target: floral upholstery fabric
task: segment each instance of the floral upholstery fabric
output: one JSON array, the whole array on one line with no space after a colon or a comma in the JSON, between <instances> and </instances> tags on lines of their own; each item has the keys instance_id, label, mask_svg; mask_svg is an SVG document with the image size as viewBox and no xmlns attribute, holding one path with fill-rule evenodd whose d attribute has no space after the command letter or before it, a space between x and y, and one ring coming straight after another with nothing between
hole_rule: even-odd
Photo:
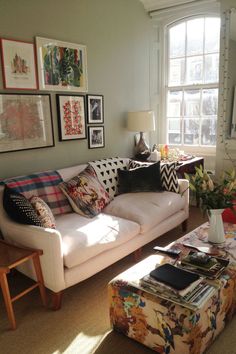
<instances>
[{"instance_id":1,"label":"floral upholstery fabric","mask_svg":"<svg viewBox=\"0 0 236 354\"><path fill-rule=\"evenodd\" d=\"M102 185L99 181L92 167L89 166L77 176L73 177L69 182L63 182L59 185L64 194L66 195L74 211L83 216L91 218L99 214L102 210L111 200L108 193L105 190Z\"/></svg>"},{"instance_id":2,"label":"floral upholstery fabric","mask_svg":"<svg viewBox=\"0 0 236 354\"><path fill-rule=\"evenodd\" d=\"M230 259L230 265L224 272L219 279L215 281L218 287L213 296L199 309L193 310L170 301L162 299L154 294L149 293L137 285L138 280L134 276L141 277L142 272L148 272L148 262L150 261L154 267L156 263L171 262L170 258L157 255L151 256L134 266L111 281L109 285L110 319L114 329L147 346L158 353L173 354L179 353L184 354L199 354L204 353L234 314L236 309L236 264L235 260L236 252L236 240L234 240L236 229L236 225L234 225L234 230L230 231L226 226L226 244L222 254ZM206 224L204 227L194 231L177 241L179 247L181 248L181 243L188 242L192 242L196 245L206 244ZM185 247L182 245L182 253L187 252Z\"/></svg>"}]
</instances>

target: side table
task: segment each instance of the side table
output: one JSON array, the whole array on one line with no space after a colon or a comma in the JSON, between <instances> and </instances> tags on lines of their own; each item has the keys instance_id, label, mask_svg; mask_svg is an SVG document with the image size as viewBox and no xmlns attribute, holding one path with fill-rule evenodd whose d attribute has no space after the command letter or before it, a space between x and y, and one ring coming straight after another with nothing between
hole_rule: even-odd
<instances>
[{"instance_id":1,"label":"side table","mask_svg":"<svg viewBox=\"0 0 236 354\"><path fill-rule=\"evenodd\" d=\"M47 303L46 292L45 290L43 277L40 262L39 256L43 254L43 251L41 250L26 249L18 247L8 243L3 240L0 240L0 282L7 313L12 329L16 329L16 322L12 303L17 300L29 292L37 287L39 287L41 297L43 305L46 307ZM13 268L31 259L33 263L36 275L37 282L14 297L11 297L8 283L7 274Z\"/></svg>"}]
</instances>

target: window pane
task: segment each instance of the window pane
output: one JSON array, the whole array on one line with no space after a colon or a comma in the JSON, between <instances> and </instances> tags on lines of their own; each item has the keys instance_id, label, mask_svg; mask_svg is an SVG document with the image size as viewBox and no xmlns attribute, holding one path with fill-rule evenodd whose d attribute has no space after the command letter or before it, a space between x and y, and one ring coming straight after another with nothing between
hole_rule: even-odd
<instances>
[{"instance_id":1,"label":"window pane","mask_svg":"<svg viewBox=\"0 0 236 354\"><path fill-rule=\"evenodd\" d=\"M196 116L195 117L200 115L200 90L188 90L190 91L185 91L184 96L184 116L192 117Z\"/></svg>"},{"instance_id":2,"label":"window pane","mask_svg":"<svg viewBox=\"0 0 236 354\"><path fill-rule=\"evenodd\" d=\"M169 85L172 86L179 85L184 83L184 59L171 59L170 62L169 82Z\"/></svg>"},{"instance_id":3,"label":"window pane","mask_svg":"<svg viewBox=\"0 0 236 354\"><path fill-rule=\"evenodd\" d=\"M206 53L215 52L219 52L220 38L220 19L218 18L206 18L205 23L205 51Z\"/></svg>"},{"instance_id":4,"label":"window pane","mask_svg":"<svg viewBox=\"0 0 236 354\"><path fill-rule=\"evenodd\" d=\"M203 18L201 19L196 19L188 21L187 22L187 55L203 54L203 42L204 24L204 20Z\"/></svg>"},{"instance_id":5,"label":"window pane","mask_svg":"<svg viewBox=\"0 0 236 354\"><path fill-rule=\"evenodd\" d=\"M179 117L181 116L182 106L182 91L169 91L168 96L168 106L167 113L168 117Z\"/></svg>"},{"instance_id":6,"label":"window pane","mask_svg":"<svg viewBox=\"0 0 236 354\"><path fill-rule=\"evenodd\" d=\"M184 119L184 144L189 145L199 145L199 119Z\"/></svg>"},{"instance_id":7,"label":"window pane","mask_svg":"<svg viewBox=\"0 0 236 354\"><path fill-rule=\"evenodd\" d=\"M211 55L206 55L205 58L205 83L219 82L219 55L217 54L213 54Z\"/></svg>"},{"instance_id":8,"label":"window pane","mask_svg":"<svg viewBox=\"0 0 236 354\"><path fill-rule=\"evenodd\" d=\"M170 27L169 36L169 51L170 57L177 57L184 56L185 54L185 23L181 23L181 24L175 26L171 28Z\"/></svg>"},{"instance_id":9,"label":"window pane","mask_svg":"<svg viewBox=\"0 0 236 354\"><path fill-rule=\"evenodd\" d=\"M181 120L179 119L168 119L169 124L168 125L168 131L172 133L180 133L181 127Z\"/></svg>"},{"instance_id":10,"label":"window pane","mask_svg":"<svg viewBox=\"0 0 236 354\"><path fill-rule=\"evenodd\" d=\"M177 133L168 133L168 144L174 145L178 145L181 144L181 135Z\"/></svg>"},{"instance_id":11,"label":"window pane","mask_svg":"<svg viewBox=\"0 0 236 354\"><path fill-rule=\"evenodd\" d=\"M203 75L203 57L201 56L195 56L197 57L193 57L187 58L187 83L190 84L202 83Z\"/></svg>"},{"instance_id":12,"label":"window pane","mask_svg":"<svg viewBox=\"0 0 236 354\"><path fill-rule=\"evenodd\" d=\"M212 117L212 118L202 120L201 135L201 145L215 146L216 144L216 130L217 122L216 117Z\"/></svg>"},{"instance_id":13,"label":"window pane","mask_svg":"<svg viewBox=\"0 0 236 354\"><path fill-rule=\"evenodd\" d=\"M217 115L218 109L218 89L209 89L207 90L203 90L202 93L202 113L204 116L211 115L209 116L216 115Z\"/></svg>"}]
</instances>

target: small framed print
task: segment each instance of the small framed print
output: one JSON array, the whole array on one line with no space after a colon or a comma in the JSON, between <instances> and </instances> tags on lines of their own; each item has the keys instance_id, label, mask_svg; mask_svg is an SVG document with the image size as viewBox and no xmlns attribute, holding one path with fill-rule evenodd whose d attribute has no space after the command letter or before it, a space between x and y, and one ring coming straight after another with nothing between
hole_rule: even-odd
<instances>
[{"instance_id":1,"label":"small framed print","mask_svg":"<svg viewBox=\"0 0 236 354\"><path fill-rule=\"evenodd\" d=\"M37 89L38 85L36 71L35 48L33 43L0 38L1 45L2 67L3 72L3 76L4 88L9 89L17 89L32 90Z\"/></svg>"},{"instance_id":2,"label":"small framed print","mask_svg":"<svg viewBox=\"0 0 236 354\"><path fill-rule=\"evenodd\" d=\"M85 106L85 96L81 95L62 95L56 94L57 104L58 116L59 138L60 141L69 140L82 139L86 139L86 129Z\"/></svg>"},{"instance_id":3,"label":"small framed print","mask_svg":"<svg viewBox=\"0 0 236 354\"><path fill-rule=\"evenodd\" d=\"M104 135L104 127L102 126L90 127L92 126L88 127L88 134L89 136L88 141L88 145L90 149L95 148L101 148L105 146Z\"/></svg>"},{"instance_id":4,"label":"small framed print","mask_svg":"<svg viewBox=\"0 0 236 354\"><path fill-rule=\"evenodd\" d=\"M104 99L103 95L87 95L87 110L88 110L87 114L88 120L88 124L93 124L104 123Z\"/></svg>"}]
</instances>

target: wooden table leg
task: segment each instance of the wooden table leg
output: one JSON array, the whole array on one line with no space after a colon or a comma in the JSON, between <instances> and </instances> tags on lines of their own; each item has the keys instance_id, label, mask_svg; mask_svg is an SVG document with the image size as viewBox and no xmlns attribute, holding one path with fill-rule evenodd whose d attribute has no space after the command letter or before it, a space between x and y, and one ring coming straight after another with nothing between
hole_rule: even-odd
<instances>
[{"instance_id":1,"label":"wooden table leg","mask_svg":"<svg viewBox=\"0 0 236 354\"><path fill-rule=\"evenodd\" d=\"M39 286L40 293L43 305L46 307L47 305L47 300L46 291L45 289L43 276L40 263L39 256L37 253L33 258L33 261L36 275Z\"/></svg>"},{"instance_id":2,"label":"wooden table leg","mask_svg":"<svg viewBox=\"0 0 236 354\"><path fill-rule=\"evenodd\" d=\"M3 296L7 312L8 317L11 325L12 330L16 329L16 322L13 308L12 304L11 299L6 273L1 273L0 276L0 280Z\"/></svg>"}]
</instances>

